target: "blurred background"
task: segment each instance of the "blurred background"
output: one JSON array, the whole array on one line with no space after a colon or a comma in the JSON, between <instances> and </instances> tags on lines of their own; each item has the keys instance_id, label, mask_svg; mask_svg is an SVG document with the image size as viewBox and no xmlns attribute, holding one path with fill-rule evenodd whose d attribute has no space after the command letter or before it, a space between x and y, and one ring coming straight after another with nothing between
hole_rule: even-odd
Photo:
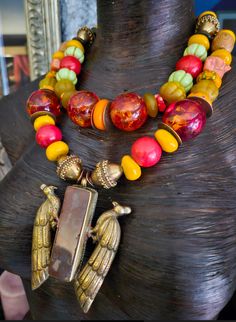
<instances>
[{"instance_id":1,"label":"blurred background","mask_svg":"<svg viewBox=\"0 0 236 322\"><path fill-rule=\"evenodd\" d=\"M32 68L32 61L37 60L40 53L42 58L41 64L45 63L46 51L50 60L50 52L47 47L46 39L50 34L50 24L49 27L49 33L47 34L48 25L38 27L38 23L37 19L41 19L42 25L45 20L41 17L40 4L47 6L52 18L55 13L54 6L58 7L60 12L59 25L55 22L50 22L54 28L58 28L59 40L62 41L72 38L77 30L84 25L91 27L96 26L96 0L39 0L35 1L25 0L0 0L0 97L16 91L19 87L45 73L45 68L38 68L37 75ZM20 278L6 271L2 273L0 268L0 293L2 306L0 304L0 320L9 319L15 320L22 319L28 311L28 304L24 293L24 289ZM222 28L231 29L236 33L236 0L195 0L195 13L197 17L202 11L209 10L216 11ZM236 317L236 295L234 295L231 301L220 314L218 319L234 320ZM10 162L1 144L0 139L0 181L11 168ZM50 48L59 44L53 43L55 37L51 34L52 39L49 36ZM31 3L35 3L30 10L26 11L26 6ZM36 15L35 22L30 23L31 16ZM31 51L32 43L34 47L33 55ZM34 42L30 37L34 37ZM236 51L232 52L235 56Z\"/></svg>"}]
</instances>

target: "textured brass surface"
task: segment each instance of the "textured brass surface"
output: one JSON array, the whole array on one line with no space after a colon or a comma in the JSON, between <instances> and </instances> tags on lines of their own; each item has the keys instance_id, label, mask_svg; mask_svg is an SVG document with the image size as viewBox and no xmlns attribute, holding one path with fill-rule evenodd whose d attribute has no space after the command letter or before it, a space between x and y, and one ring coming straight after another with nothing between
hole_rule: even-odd
<instances>
[{"instance_id":1,"label":"textured brass surface","mask_svg":"<svg viewBox=\"0 0 236 322\"><path fill-rule=\"evenodd\" d=\"M101 186L106 189L109 189L116 186L117 184L118 179L120 178L123 173L122 167L119 165L114 163L110 163L107 159L103 161L99 162L96 166L95 170L93 171L91 175L91 179L94 184L98 186Z\"/></svg>"},{"instance_id":2,"label":"textured brass surface","mask_svg":"<svg viewBox=\"0 0 236 322\"><path fill-rule=\"evenodd\" d=\"M76 182L80 176L82 169L82 163L80 158L74 155L68 155L70 156L65 156L61 157L58 161L57 171L57 175L63 180L70 181L74 181Z\"/></svg>"},{"instance_id":3,"label":"textured brass surface","mask_svg":"<svg viewBox=\"0 0 236 322\"><path fill-rule=\"evenodd\" d=\"M39 287L49 276L48 269L50 257L51 247L51 229L56 227L58 219L58 214L60 207L60 201L58 197L54 194L55 187L51 186L42 185L41 188L46 196L48 198L44 202L40 207L37 212L34 224L33 232L32 245L32 277L31 284L33 290Z\"/></svg>"},{"instance_id":4,"label":"textured brass surface","mask_svg":"<svg viewBox=\"0 0 236 322\"><path fill-rule=\"evenodd\" d=\"M82 40L81 41L84 45L88 45L91 46L95 38L95 30L93 29L88 28L87 26L84 26L78 30L77 35L78 40Z\"/></svg>"},{"instance_id":5,"label":"textured brass surface","mask_svg":"<svg viewBox=\"0 0 236 322\"><path fill-rule=\"evenodd\" d=\"M90 235L98 244L87 262L81 272L79 272L75 279L75 290L77 298L83 311L87 313L91 306L110 268L117 251L119 245L121 232L120 226L117 218L120 216L131 213L131 208L120 206L117 202L113 202L114 208L103 213L98 219L95 227L90 231Z\"/></svg>"},{"instance_id":6,"label":"textured brass surface","mask_svg":"<svg viewBox=\"0 0 236 322\"><path fill-rule=\"evenodd\" d=\"M218 19L212 15L208 14L199 18L196 25L195 33L200 33L207 34L209 35L211 39L219 32L220 26Z\"/></svg>"}]
</instances>

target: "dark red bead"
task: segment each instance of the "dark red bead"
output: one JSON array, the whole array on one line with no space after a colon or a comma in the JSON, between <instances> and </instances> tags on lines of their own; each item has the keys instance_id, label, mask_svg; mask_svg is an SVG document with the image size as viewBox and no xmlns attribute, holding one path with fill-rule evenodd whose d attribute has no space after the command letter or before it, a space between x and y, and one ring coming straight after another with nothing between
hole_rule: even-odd
<instances>
[{"instance_id":1,"label":"dark red bead","mask_svg":"<svg viewBox=\"0 0 236 322\"><path fill-rule=\"evenodd\" d=\"M60 102L58 98L54 92L50 90L44 89L41 89L34 91L30 96L27 101L27 111L30 116L37 112L45 111L54 114L55 116L59 116L61 112L60 109Z\"/></svg>"},{"instance_id":2,"label":"dark red bead","mask_svg":"<svg viewBox=\"0 0 236 322\"><path fill-rule=\"evenodd\" d=\"M73 95L70 98L68 104L67 110L69 118L76 124L82 127L91 127L91 113L94 106L97 103L99 99L97 95L95 93L83 90L77 92Z\"/></svg>"},{"instance_id":3,"label":"dark red bead","mask_svg":"<svg viewBox=\"0 0 236 322\"><path fill-rule=\"evenodd\" d=\"M188 73L189 73L195 78L201 73L203 66L201 59L199 57L192 55L186 55L179 59L177 63L176 64L176 70L183 70Z\"/></svg>"},{"instance_id":4,"label":"dark red bead","mask_svg":"<svg viewBox=\"0 0 236 322\"><path fill-rule=\"evenodd\" d=\"M57 141L61 141L62 137L62 133L60 129L57 126L53 125L46 125L44 126L39 128L39 129L36 134L36 141L41 147L46 148L52 143Z\"/></svg>"},{"instance_id":5,"label":"dark red bead","mask_svg":"<svg viewBox=\"0 0 236 322\"><path fill-rule=\"evenodd\" d=\"M81 64L79 60L73 56L66 56L61 60L60 64L60 68L66 68L73 71L77 74L79 74L81 70Z\"/></svg>"},{"instance_id":6,"label":"dark red bead","mask_svg":"<svg viewBox=\"0 0 236 322\"><path fill-rule=\"evenodd\" d=\"M147 108L144 101L140 96L135 93L126 93L120 95L115 98L110 107L110 116L113 123L118 129L126 131L133 131L139 128L144 124L147 119L148 114L147 113Z\"/></svg>"}]
</instances>

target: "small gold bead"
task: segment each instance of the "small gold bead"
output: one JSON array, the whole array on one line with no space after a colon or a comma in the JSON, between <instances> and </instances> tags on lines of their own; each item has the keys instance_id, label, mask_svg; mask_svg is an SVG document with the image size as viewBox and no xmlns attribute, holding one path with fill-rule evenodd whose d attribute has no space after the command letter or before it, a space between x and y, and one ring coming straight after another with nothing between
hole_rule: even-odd
<instances>
[{"instance_id":1,"label":"small gold bead","mask_svg":"<svg viewBox=\"0 0 236 322\"><path fill-rule=\"evenodd\" d=\"M91 175L91 179L94 184L98 186L102 186L103 188L108 189L116 186L118 180L121 176L123 174L123 170L121 166L117 164L111 163L107 160L106 160L99 162L96 166L95 170L93 171Z\"/></svg>"},{"instance_id":2,"label":"small gold bead","mask_svg":"<svg viewBox=\"0 0 236 322\"><path fill-rule=\"evenodd\" d=\"M80 40L84 45L88 45L91 46L94 41L96 34L95 36L95 32L94 28L92 29L91 29L86 26L84 26L78 30L77 35L78 40Z\"/></svg>"}]
</instances>

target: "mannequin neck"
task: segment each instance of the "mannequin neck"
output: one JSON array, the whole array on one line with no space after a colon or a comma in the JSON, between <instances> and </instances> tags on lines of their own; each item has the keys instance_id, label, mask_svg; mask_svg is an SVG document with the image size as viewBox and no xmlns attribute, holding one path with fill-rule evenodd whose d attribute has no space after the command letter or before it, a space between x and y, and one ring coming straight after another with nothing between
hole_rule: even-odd
<instances>
[{"instance_id":1,"label":"mannequin neck","mask_svg":"<svg viewBox=\"0 0 236 322\"><path fill-rule=\"evenodd\" d=\"M124 90L143 91L148 88L157 90L157 86L166 80L169 74L173 69L177 60L181 57L188 38L193 31L194 22L193 5L191 0L115 0L111 1L99 0L97 4L98 19L97 34L96 40L89 55L86 70L90 72L83 81L84 87L90 88L97 88L98 94L111 98Z\"/></svg>"}]
</instances>

